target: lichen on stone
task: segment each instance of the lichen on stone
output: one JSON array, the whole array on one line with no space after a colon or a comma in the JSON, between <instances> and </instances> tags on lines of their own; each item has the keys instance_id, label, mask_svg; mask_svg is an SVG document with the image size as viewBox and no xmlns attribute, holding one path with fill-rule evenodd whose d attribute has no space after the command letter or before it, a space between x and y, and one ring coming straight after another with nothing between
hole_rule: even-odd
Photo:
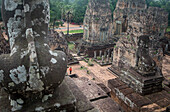
<instances>
[{"instance_id":1,"label":"lichen on stone","mask_svg":"<svg viewBox=\"0 0 170 112\"><path fill-rule=\"evenodd\" d=\"M51 59L51 63L56 64L57 62L57 60L53 58Z\"/></svg>"},{"instance_id":2,"label":"lichen on stone","mask_svg":"<svg viewBox=\"0 0 170 112\"><path fill-rule=\"evenodd\" d=\"M58 55L59 54L55 53L51 50L49 50L49 53L54 56L57 57Z\"/></svg>"},{"instance_id":3,"label":"lichen on stone","mask_svg":"<svg viewBox=\"0 0 170 112\"><path fill-rule=\"evenodd\" d=\"M20 66L15 69L10 70L10 77L15 84L18 84L23 83L27 81L27 76L26 69L24 65Z\"/></svg>"}]
</instances>

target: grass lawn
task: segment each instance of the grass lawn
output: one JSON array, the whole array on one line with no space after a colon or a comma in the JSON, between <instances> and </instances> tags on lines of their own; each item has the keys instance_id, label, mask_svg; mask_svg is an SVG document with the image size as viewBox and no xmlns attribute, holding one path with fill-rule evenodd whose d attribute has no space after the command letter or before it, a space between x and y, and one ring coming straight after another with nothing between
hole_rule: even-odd
<instances>
[{"instance_id":1,"label":"grass lawn","mask_svg":"<svg viewBox=\"0 0 170 112\"><path fill-rule=\"evenodd\" d=\"M70 50L73 50L75 46L73 43L68 43L68 46Z\"/></svg>"},{"instance_id":2,"label":"grass lawn","mask_svg":"<svg viewBox=\"0 0 170 112\"><path fill-rule=\"evenodd\" d=\"M70 33L83 33L83 29L79 29L81 30L72 30L68 32ZM64 33L67 33L67 31L64 31Z\"/></svg>"},{"instance_id":3,"label":"grass lawn","mask_svg":"<svg viewBox=\"0 0 170 112\"><path fill-rule=\"evenodd\" d=\"M168 26L167 31L168 32L170 32L170 26Z\"/></svg>"}]
</instances>

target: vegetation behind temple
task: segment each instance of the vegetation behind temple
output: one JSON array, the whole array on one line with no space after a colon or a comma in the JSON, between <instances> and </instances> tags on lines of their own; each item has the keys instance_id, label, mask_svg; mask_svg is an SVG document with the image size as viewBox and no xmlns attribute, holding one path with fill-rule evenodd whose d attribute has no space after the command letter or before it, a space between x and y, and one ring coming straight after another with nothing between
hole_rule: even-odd
<instances>
[{"instance_id":1,"label":"vegetation behind temple","mask_svg":"<svg viewBox=\"0 0 170 112\"><path fill-rule=\"evenodd\" d=\"M78 23L76 24L83 23L84 16L86 11L86 6L87 8L88 2L90 0L50 0L51 9L50 14L51 12L51 22L63 20L65 20L66 22L67 18L67 12L70 11L71 11L70 18L71 22L74 23ZM169 23L169 27L170 25L170 0L146 0L147 5L150 6L164 8L169 14L169 19L168 17ZM111 4L111 8L112 12L114 11L116 4L118 0L109 0ZM0 13L0 20L2 20L2 17ZM0 0L0 7L1 5L1 1L3 0Z\"/></svg>"},{"instance_id":2,"label":"vegetation behind temple","mask_svg":"<svg viewBox=\"0 0 170 112\"><path fill-rule=\"evenodd\" d=\"M59 20L64 19L62 20L67 20L66 12L71 11L72 14L70 14L70 18L71 22L76 23L83 23L84 16L86 11L86 6L87 8L88 2L90 0L50 0L51 6L51 21L56 20L54 19ZM147 5L150 6L164 8L168 13L169 11L169 27L170 25L170 1L168 0L157 0L159 1L151 0L146 0ZM111 8L112 12L114 11L116 4L118 0L109 0L111 4Z\"/></svg>"}]
</instances>

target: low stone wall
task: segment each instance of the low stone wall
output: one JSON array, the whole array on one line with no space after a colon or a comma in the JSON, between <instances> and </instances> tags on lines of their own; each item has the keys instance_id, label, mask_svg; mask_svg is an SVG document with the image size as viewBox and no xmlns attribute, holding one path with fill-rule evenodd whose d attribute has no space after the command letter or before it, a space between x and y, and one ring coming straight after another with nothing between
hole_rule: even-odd
<instances>
[{"instance_id":1,"label":"low stone wall","mask_svg":"<svg viewBox=\"0 0 170 112\"><path fill-rule=\"evenodd\" d=\"M73 34L67 37L66 38L68 42L73 41L81 40L83 37L83 33L75 33L77 34Z\"/></svg>"}]
</instances>

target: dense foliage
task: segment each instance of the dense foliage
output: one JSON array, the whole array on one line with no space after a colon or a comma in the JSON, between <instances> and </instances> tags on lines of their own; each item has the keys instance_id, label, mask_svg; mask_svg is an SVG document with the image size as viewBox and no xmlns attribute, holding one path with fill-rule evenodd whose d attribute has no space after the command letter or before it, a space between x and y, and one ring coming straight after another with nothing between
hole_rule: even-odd
<instances>
[{"instance_id":1,"label":"dense foliage","mask_svg":"<svg viewBox=\"0 0 170 112\"><path fill-rule=\"evenodd\" d=\"M68 11L72 11L71 12L70 18L71 22L76 23L83 23L83 19L85 14L86 8L88 4L88 1L90 0L50 0L51 4L51 16L53 21L56 16L56 20L62 20L60 19L67 20L67 16L66 16ZM170 0L146 0L148 6L158 7L163 8L168 12L169 12L169 26L170 24ZM111 4L111 8L112 12L113 12L116 6L116 4L118 0L109 0L110 4ZM54 10L56 11L53 11Z\"/></svg>"},{"instance_id":2,"label":"dense foliage","mask_svg":"<svg viewBox=\"0 0 170 112\"><path fill-rule=\"evenodd\" d=\"M67 14L69 10L71 12L70 17L70 21L74 23L83 23L83 19L86 11L86 6L87 8L88 2L90 0L50 0L51 12L50 10L51 16L51 21L53 24L57 22L55 21L59 21L63 20L66 21L67 19ZM168 13L169 11L169 27L170 25L170 0L146 0L147 5L150 6L164 8ZM109 0L111 5L111 8L112 12L114 11L116 4L118 0ZM2 20L1 13L0 11L0 20ZM0 7L1 5L1 1L3 0L0 0Z\"/></svg>"}]
</instances>

